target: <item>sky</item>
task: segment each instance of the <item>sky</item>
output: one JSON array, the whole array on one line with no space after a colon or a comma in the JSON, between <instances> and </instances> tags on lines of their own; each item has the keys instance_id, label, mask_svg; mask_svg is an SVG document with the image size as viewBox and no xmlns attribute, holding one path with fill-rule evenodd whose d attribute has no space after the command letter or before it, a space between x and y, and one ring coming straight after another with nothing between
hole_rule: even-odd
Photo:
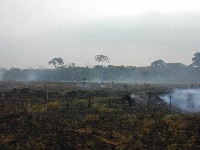
<instances>
[{"instance_id":1,"label":"sky","mask_svg":"<svg viewBox=\"0 0 200 150\"><path fill-rule=\"evenodd\" d=\"M5 68L17 67L22 68L26 68L30 67L35 68L44 67L49 68L48 61L56 57L60 57L64 59L65 64L74 63L79 66L93 66L98 64L94 59L95 56L100 54L108 56L110 60L110 65L141 66L147 66L156 60L161 59L168 63L181 63L188 65L192 63L192 58L196 52L200 51L200 0L0 0L0 67Z\"/></svg>"}]
</instances>

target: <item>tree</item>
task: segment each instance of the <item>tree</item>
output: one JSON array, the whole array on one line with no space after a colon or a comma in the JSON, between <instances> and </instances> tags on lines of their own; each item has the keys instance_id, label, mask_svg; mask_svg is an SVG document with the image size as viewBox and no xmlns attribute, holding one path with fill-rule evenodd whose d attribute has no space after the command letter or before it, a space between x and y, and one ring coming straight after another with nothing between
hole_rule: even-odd
<instances>
[{"instance_id":1,"label":"tree","mask_svg":"<svg viewBox=\"0 0 200 150\"><path fill-rule=\"evenodd\" d=\"M154 67L161 67L165 66L165 62L163 60L159 59L160 60L157 60L151 63L151 66Z\"/></svg>"},{"instance_id":2,"label":"tree","mask_svg":"<svg viewBox=\"0 0 200 150\"><path fill-rule=\"evenodd\" d=\"M52 64L56 67L63 65L64 63L62 58L53 58L52 60L48 62L50 66Z\"/></svg>"},{"instance_id":3,"label":"tree","mask_svg":"<svg viewBox=\"0 0 200 150\"><path fill-rule=\"evenodd\" d=\"M109 60L107 56L101 55L96 55L95 57L95 61L100 62L109 62Z\"/></svg>"},{"instance_id":4,"label":"tree","mask_svg":"<svg viewBox=\"0 0 200 150\"><path fill-rule=\"evenodd\" d=\"M76 64L74 63L69 63L68 66L68 68L72 67L70 68L75 68L76 66Z\"/></svg>"},{"instance_id":5,"label":"tree","mask_svg":"<svg viewBox=\"0 0 200 150\"><path fill-rule=\"evenodd\" d=\"M196 52L198 53L195 53L193 59L192 57L193 64L192 62L191 66L196 67L200 67L200 52Z\"/></svg>"}]
</instances>

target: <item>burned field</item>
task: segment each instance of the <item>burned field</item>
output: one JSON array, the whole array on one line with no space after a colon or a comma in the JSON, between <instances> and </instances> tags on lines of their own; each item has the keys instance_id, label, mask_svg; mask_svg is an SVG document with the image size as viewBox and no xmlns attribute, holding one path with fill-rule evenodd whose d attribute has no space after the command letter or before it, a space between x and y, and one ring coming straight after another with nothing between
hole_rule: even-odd
<instances>
[{"instance_id":1,"label":"burned field","mask_svg":"<svg viewBox=\"0 0 200 150\"><path fill-rule=\"evenodd\" d=\"M177 88L186 88L190 85L185 84L183 85L161 85L109 83L74 83L65 83L21 82L0 82L0 92L1 96L0 101L0 149L183 149L196 149L200 148L200 126L199 128L200 117L199 113L186 113L173 106L170 107L167 103L160 99L160 95L165 94L169 94L172 89Z\"/></svg>"}]
</instances>

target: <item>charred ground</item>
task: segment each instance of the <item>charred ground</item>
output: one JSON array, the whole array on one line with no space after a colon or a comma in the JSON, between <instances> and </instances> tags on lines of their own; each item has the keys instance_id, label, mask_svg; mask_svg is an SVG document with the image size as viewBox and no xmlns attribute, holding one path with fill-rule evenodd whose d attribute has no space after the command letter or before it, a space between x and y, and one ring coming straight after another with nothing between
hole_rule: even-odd
<instances>
[{"instance_id":1,"label":"charred ground","mask_svg":"<svg viewBox=\"0 0 200 150\"><path fill-rule=\"evenodd\" d=\"M198 113L189 114L183 113L176 108L171 108L159 98L160 95L169 93L173 88L187 88L191 84L172 84L168 85L164 84L160 85L152 84L133 84L111 83L85 83L85 84L74 82L70 83L50 82L46 83L40 82L7 82L0 82L1 101L0 118L1 127L0 128L0 148L3 149L179 149L183 148L188 149L192 149L199 148L200 144L200 126L199 128L200 117ZM130 106L130 97L132 97Z\"/></svg>"}]
</instances>

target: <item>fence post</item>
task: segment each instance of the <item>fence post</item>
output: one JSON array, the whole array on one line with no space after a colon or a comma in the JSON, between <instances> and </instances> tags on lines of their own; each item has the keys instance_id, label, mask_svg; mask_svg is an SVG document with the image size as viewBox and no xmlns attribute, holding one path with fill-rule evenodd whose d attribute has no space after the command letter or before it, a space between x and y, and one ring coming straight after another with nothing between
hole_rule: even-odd
<instances>
[{"instance_id":1,"label":"fence post","mask_svg":"<svg viewBox=\"0 0 200 150\"><path fill-rule=\"evenodd\" d=\"M170 109L171 107L171 94L170 96Z\"/></svg>"},{"instance_id":2,"label":"fence post","mask_svg":"<svg viewBox=\"0 0 200 150\"><path fill-rule=\"evenodd\" d=\"M49 92L47 91L46 90L45 101L48 101L49 99Z\"/></svg>"},{"instance_id":3,"label":"fence post","mask_svg":"<svg viewBox=\"0 0 200 150\"><path fill-rule=\"evenodd\" d=\"M149 108L150 102L151 95L149 93L148 102L148 106Z\"/></svg>"},{"instance_id":4,"label":"fence post","mask_svg":"<svg viewBox=\"0 0 200 150\"><path fill-rule=\"evenodd\" d=\"M111 107L111 102L109 98L109 107Z\"/></svg>"},{"instance_id":5,"label":"fence post","mask_svg":"<svg viewBox=\"0 0 200 150\"><path fill-rule=\"evenodd\" d=\"M45 82L44 85L45 91L47 91L47 87Z\"/></svg>"},{"instance_id":6,"label":"fence post","mask_svg":"<svg viewBox=\"0 0 200 150\"><path fill-rule=\"evenodd\" d=\"M5 94L3 92L2 97L3 100L5 98Z\"/></svg>"},{"instance_id":7,"label":"fence post","mask_svg":"<svg viewBox=\"0 0 200 150\"><path fill-rule=\"evenodd\" d=\"M131 97L133 105L134 107L136 104L134 97L133 98Z\"/></svg>"},{"instance_id":8,"label":"fence post","mask_svg":"<svg viewBox=\"0 0 200 150\"><path fill-rule=\"evenodd\" d=\"M132 99L130 95L128 97L129 103L129 107L131 107L132 103Z\"/></svg>"},{"instance_id":9,"label":"fence post","mask_svg":"<svg viewBox=\"0 0 200 150\"><path fill-rule=\"evenodd\" d=\"M67 98L67 110L69 107L69 98Z\"/></svg>"},{"instance_id":10,"label":"fence post","mask_svg":"<svg viewBox=\"0 0 200 150\"><path fill-rule=\"evenodd\" d=\"M24 102L22 98L21 105L22 107L22 111L24 111Z\"/></svg>"},{"instance_id":11,"label":"fence post","mask_svg":"<svg viewBox=\"0 0 200 150\"><path fill-rule=\"evenodd\" d=\"M91 97L89 97L88 104L88 108L91 108Z\"/></svg>"}]
</instances>

